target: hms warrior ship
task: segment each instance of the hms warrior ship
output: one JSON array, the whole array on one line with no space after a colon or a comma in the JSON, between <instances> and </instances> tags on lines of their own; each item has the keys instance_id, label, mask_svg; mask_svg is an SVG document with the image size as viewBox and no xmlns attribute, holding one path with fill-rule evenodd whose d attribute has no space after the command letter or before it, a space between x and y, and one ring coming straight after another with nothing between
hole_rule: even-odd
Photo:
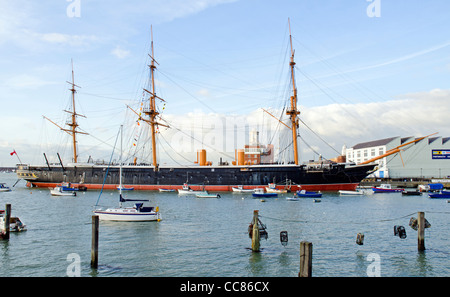
<instances>
[{"instance_id":1,"label":"hms warrior ship","mask_svg":"<svg viewBox=\"0 0 450 297\"><path fill-rule=\"evenodd\" d=\"M119 173L122 166L122 180L123 186L140 190L180 189L187 183L193 190L232 191L232 187L241 186L245 189L265 188L269 183L274 184L280 189L322 191L355 190L361 180L373 171L375 165L327 161L305 164L299 164L297 134L300 113L297 108L297 92L294 71L294 53L292 45L292 36L290 32L290 44L291 54L289 66L291 74L293 94L290 98L290 106L286 112L290 119L290 129L292 133L293 158L294 164L261 164L245 162L244 150L237 150L236 159L231 165L221 162L216 166L206 161L206 150L200 150L197 155L197 164L188 166L159 166L157 158L156 134L158 126L169 127L157 121L159 113L157 109L156 100L165 101L156 95L154 75L156 61L154 57L153 40L152 36L150 59L151 90L143 89L150 95L148 108L144 108L143 113L147 116L144 120L150 125L151 131L152 164L144 166L135 164L130 165L82 163L78 163L77 148L77 134L84 133L78 130L77 117L82 115L77 114L75 110L75 95L77 86L74 82L73 69L71 86L72 98L72 111L68 111L71 115L71 121L67 124L71 129L58 128L71 135L73 144L73 163L63 165L62 160L59 165L50 164L45 156L46 164L37 166L25 164L17 164L16 171L18 177L27 181L27 185L31 187L53 187L64 182L77 183L89 189L116 189L119 184Z\"/></svg>"}]
</instances>

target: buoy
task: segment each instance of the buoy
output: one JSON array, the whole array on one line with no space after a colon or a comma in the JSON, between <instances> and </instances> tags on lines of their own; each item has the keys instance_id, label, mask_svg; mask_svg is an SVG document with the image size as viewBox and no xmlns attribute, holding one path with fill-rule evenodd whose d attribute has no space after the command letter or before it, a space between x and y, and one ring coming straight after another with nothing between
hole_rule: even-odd
<instances>
[{"instance_id":1,"label":"buoy","mask_svg":"<svg viewBox=\"0 0 450 297\"><path fill-rule=\"evenodd\" d=\"M357 236L356 243L359 245L363 245L364 243L364 234L362 233L358 233Z\"/></svg>"},{"instance_id":2,"label":"buoy","mask_svg":"<svg viewBox=\"0 0 450 297\"><path fill-rule=\"evenodd\" d=\"M288 232L286 231L281 231L280 234L280 241L283 246L287 246L288 242Z\"/></svg>"},{"instance_id":3,"label":"buoy","mask_svg":"<svg viewBox=\"0 0 450 297\"><path fill-rule=\"evenodd\" d=\"M394 226L394 236L398 236L402 239L405 239L407 237L405 228L403 227L405 226Z\"/></svg>"}]
</instances>

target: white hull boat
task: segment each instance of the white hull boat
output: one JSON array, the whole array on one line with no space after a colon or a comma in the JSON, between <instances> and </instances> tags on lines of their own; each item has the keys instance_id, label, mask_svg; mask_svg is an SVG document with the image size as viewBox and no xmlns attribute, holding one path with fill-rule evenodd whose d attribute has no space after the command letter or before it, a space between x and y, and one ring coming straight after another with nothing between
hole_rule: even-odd
<instances>
[{"instance_id":1,"label":"white hull boat","mask_svg":"<svg viewBox=\"0 0 450 297\"><path fill-rule=\"evenodd\" d=\"M340 195L362 195L366 194L364 192L359 190L355 191L341 190L339 190Z\"/></svg>"},{"instance_id":2,"label":"white hull boat","mask_svg":"<svg viewBox=\"0 0 450 297\"><path fill-rule=\"evenodd\" d=\"M239 186L237 187L232 187L233 194L234 193L252 193L256 190L254 189L244 189L243 186Z\"/></svg>"},{"instance_id":3,"label":"white hull boat","mask_svg":"<svg viewBox=\"0 0 450 297\"><path fill-rule=\"evenodd\" d=\"M205 193L207 194L196 194L196 197L199 198L218 198L222 197L218 194L211 194Z\"/></svg>"},{"instance_id":4,"label":"white hull boat","mask_svg":"<svg viewBox=\"0 0 450 297\"><path fill-rule=\"evenodd\" d=\"M11 188L7 186L5 185L7 184L1 183L0 184L0 192L7 192L11 191Z\"/></svg>"},{"instance_id":5,"label":"white hull boat","mask_svg":"<svg viewBox=\"0 0 450 297\"><path fill-rule=\"evenodd\" d=\"M53 189L50 189L50 194L53 196L76 196L76 192L72 191L64 191L62 187L58 186Z\"/></svg>"},{"instance_id":6,"label":"white hull boat","mask_svg":"<svg viewBox=\"0 0 450 297\"><path fill-rule=\"evenodd\" d=\"M144 207L143 204L145 203L137 203L132 207L123 207L122 204L123 202L132 201L136 202L137 201L144 202L149 200L144 200L124 199L122 196L122 191L124 188L122 182L122 131L123 127L121 125L121 148L119 178L119 207L113 208L97 209L92 212L99 217L99 220L108 221L120 221L133 222L156 221L161 221L161 215L159 211L159 207Z\"/></svg>"},{"instance_id":7,"label":"white hull boat","mask_svg":"<svg viewBox=\"0 0 450 297\"><path fill-rule=\"evenodd\" d=\"M26 228L26 224L25 226L18 217L10 217L10 232L22 232L27 230ZM0 210L0 225L3 229L3 227L5 223L5 212L4 210ZM0 231L1 233L1 229Z\"/></svg>"},{"instance_id":8,"label":"white hull boat","mask_svg":"<svg viewBox=\"0 0 450 297\"><path fill-rule=\"evenodd\" d=\"M148 207L143 207L143 203L137 203L132 207L128 207L108 208L104 210L95 210L94 214L99 216L99 219L105 221L126 221L130 222L151 221L160 221L162 218L158 208Z\"/></svg>"}]
</instances>

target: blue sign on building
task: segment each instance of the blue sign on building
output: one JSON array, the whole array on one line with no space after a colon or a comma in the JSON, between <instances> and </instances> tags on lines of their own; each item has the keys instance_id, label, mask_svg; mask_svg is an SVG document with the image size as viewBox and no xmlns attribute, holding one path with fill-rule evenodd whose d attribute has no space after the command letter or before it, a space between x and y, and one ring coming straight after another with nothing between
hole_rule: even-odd
<instances>
[{"instance_id":1,"label":"blue sign on building","mask_svg":"<svg viewBox=\"0 0 450 297\"><path fill-rule=\"evenodd\" d=\"M432 159L450 159L450 150L432 150Z\"/></svg>"}]
</instances>

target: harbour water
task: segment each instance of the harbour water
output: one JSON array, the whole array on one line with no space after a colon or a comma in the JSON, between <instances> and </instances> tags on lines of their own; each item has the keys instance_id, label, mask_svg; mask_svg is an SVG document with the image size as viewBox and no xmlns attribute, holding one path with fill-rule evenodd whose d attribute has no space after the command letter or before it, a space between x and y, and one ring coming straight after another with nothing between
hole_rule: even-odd
<instances>
[{"instance_id":1,"label":"harbour water","mask_svg":"<svg viewBox=\"0 0 450 297\"><path fill-rule=\"evenodd\" d=\"M76 197L52 197L47 189L37 188L25 188L25 181L20 181L11 192L0 193L0 210L8 203L12 205L12 216L18 216L27 227L28 231L21 233L11 233L10 241L0 241L0 276L66 276L69 268L79 259L80 276L93 276L222 277L297 277L299 270L299 242L306 241L313 242L313 277L365 277L375 264L382 277L433 277L450 276L450 203L445 199L429 199L427 195L417 196L403 196L399 193L381 194L362 196L340 196L336 193L324 193L319 204L308 198L297 201L286 201L290 194L281 195L277 198L266 198L264 203L246 194L220 193L221 199L201 199L169 193L131 191L125 194L130 199L149 199L148 205L159 206L163 218L162 222L100 222L99 241L99 269L90 269L91 232L91 221L92 211L99 197L99 191L80 192ZM261 221L266 225L269 236L267 240L261 240L261 253L254 253L250 250L251 242L247 232L254 210L259 210ZM418 211L423 211L432 228L425 229L425 252L417 252L417 232L408 226L411 217L417 217ZM104 191L98 203L103 206L114 206L118 204L118 192ZM15 174L0 173L0 181L12 186L17 179ZM395 225L405 226L407 237L402 239L394 235L393 229ZM288 246L282 246L280 240L280 231L288 231ZM364 233L364 245L357 245L355 241L358 233ZM374 254L380 257L375 261Z\"/></svg>"}]
</instances>

